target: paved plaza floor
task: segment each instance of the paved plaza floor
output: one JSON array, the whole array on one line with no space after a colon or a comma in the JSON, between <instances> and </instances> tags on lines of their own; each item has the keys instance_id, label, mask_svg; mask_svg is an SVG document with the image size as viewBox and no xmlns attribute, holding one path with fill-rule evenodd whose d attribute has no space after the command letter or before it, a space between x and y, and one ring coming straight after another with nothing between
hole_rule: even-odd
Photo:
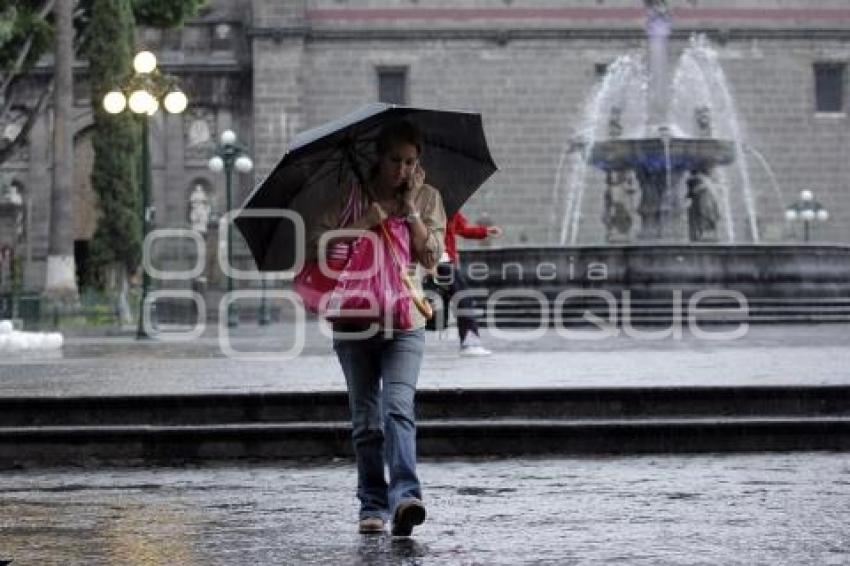
<instances>
[{"instance_id":1,"label":"paved plaza floor","mask_svg":"<svg viewBox=\"0 0 850 566\"><path fill-rule=\"evenodd\" d=\"M643 565L836 565L850 562L850 463L845 454L823 453L721 455L455 461L425 461L419 465L430 518L408 539L356 534L355 468L349 463L159 469L119 469L0 472L0 559L15 559L11 566L75 564L286 565L347 564L523 565L616 564Z\"/></svg>"},{"instance_id":2,"label":"paved plaza floor","mask_svg":"<svg viewBox=\"0 0 850 566\"><path fill-rule=\"evenodd\" d=\"M356 534L355 470L351 462L246 463L185 468L83 468L0 472L0 560L14 559L12 566L31 564L311 564L678 564L848 564L850 558L850 462L845 453L822 452L582 458L422 461L420 469L430 516L411 541ZM563 337L550 330L537 337L518 330L512 337L485 331L484 339L494 355L469 359L458 356L456 336L429 334L420 388L478 388L850 384L850 324L754 326L741 338L725 341L700 340L685 330L681 339L646 340L624 335L594 341ZM306 327L303 350L298 355L259 362L239 358L289 349L294 335L287 325L243 326L233 331L230 356L214 331L188 342L136 341L130 337L68 336L62 351L0 359L0 396L187 394L214 392L341 390L344 384L328 340L313 322Z\"/></svg>"},{"instance_id":3,"label":"paved plaza floor","mask_svg":"<svg viewBox=\"0 0 850 566\"><path fill-rule=\"evenodd\" d=\"M850 384L850 325L844 324L751 326L742 337L725 340L710 340L696 336L685 327L680 338L621 335L593 340L599 331L583 331L574 336L563 336L551 329L541 333L529 330L483 331L484 343L495 353L487 358L460 358L455 331L427 334L427 348L419 385L421 389L466 388L590 387ZM292 325L279 324L263 327L246 324L220 336L211 328L203 336L190 341L136 340L132 337L68 336L61 352L7 356L0 360L0 396L166 394L188 394L214 392L343 390L344 381L329 340L314 321L304 325L302 347L295 350L296 336ZM711 332L730 332L733 328L709 327Z\"/></svg>"}]
</instances>

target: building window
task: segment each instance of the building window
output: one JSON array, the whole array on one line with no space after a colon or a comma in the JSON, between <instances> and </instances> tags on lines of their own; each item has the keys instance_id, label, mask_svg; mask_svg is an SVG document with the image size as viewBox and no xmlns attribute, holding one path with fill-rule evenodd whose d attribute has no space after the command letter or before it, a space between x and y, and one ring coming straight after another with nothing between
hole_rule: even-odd
<instances>
[{"instance_id":1,"label":"building window","mask_svg":"<svg viewBox=\"0 0 850 566\"><path fill-rule=\"evenodd\" d=\"M197 53L201 53L209 51L211 44L213 33L209 26L203 25L186 25L183 29L183 42L182 49L185 51L192 51Z\"/></svg>"},{"instance_id":2,"label":"building window","mask_svg":"<svg viewBox=\"0 0 850 566\"><path fill-rule=\"evenodd\" d=\"M407 68L380 68L377 70L378 80L378 101L386 103L403 105L407 104Z\"/></svg>"},{"instance_id":3,"label":"building window","mask_svg":"<svg viewBox=\"0 0 850 566\"><path fill-rule=\"evenodd\" d=\"M213 51L229 51L232 47L233 34L233 29L231 25L227 23L220 23L215 25L212 32L211 47Z\"/></svg>"},{"instance_id":4,"label":"building window","mask_svg":"<svg viewBox=\"0 0 850 566\"><path fill-rule=\"evenodd\" d=\"M608 67L609 67L607 63L597 63L594 67L596 79L599 80L603 80L608 72Z\"/></svg>"},{"instance_id":5,"label":"building window","mask_svg":"<svg viewBox=\"0 0 850 566\"><path fill-rule=\"evenodd\" d=\"M846 65L842 63L816 63L814 67L815 87L815 111L821 113L837 113L844 112L845 85Z\"/></svg>"},{"instance_id":6,"label":"building window","mask_svg":"<svg viewBox=\"0 0 850 566\"><path fill-rule=\"evenodd\" d=\"M162 30L162 38L161 49L168 51L179 51L182 47L182 38L183 28L172 29Z\"/></svg>"}]
</instances>

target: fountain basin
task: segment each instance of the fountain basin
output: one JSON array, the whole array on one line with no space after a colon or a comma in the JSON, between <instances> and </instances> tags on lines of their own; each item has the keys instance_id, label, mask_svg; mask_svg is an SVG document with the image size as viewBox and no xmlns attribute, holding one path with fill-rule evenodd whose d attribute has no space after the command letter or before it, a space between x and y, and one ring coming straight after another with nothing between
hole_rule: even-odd
<instances>
[{"instance_id":1,"label":"fountain basin","mask_svg":"<svg viewBox=\"0 0 850 566\"><path fill-rule=\"evenodd\" d=\"M605 171L626 170L666 170L668 166L668 155L670 168L675 171L706 169L719 165L729 165L735 161L735 144L731 141L715 139L687 138L670 138L666 141L670 146L665 149L665 138L623 139L608 140L594 144L591 151L589 161L595 167Z\"/></svg>"},{"instance_id":2,"label":"fountain basin","mask_svg":"<svg viewBox=\"0 0 850 566\"><path fill-rule=\"evenodd\" d=\"M544 289L548 291L573 288L604 289L616 294L629 290L633 296L652 298L669 297L672 290L681 290L685 297L706 289L738 291L749 299L801 299L850 298L850 246L837 244L696 244L655 243L645 245L637 244L575 247L549 246L540 247L516 246L494 249L463 251L462 258L470 287L485 288L491 293L500 289Z\"/></svg>"}]
</instances>

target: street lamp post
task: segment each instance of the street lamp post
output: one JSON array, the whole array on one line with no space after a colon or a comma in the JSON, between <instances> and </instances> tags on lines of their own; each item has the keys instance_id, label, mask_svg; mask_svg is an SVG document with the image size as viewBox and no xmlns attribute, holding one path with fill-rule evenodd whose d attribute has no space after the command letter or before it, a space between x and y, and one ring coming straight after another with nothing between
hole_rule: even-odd
<instances>
[{"instance_id":1,"label":"street lamp post","mask_svg":"<svg viewBox=\"0 0 850 566\"><path fill-rule=\"evenodd\" d=\"M258 317L258 324L262 326L270 324L271 318L269 310L267 306L266 297L266 281L263 277L261 280L261 299Z\"/></svg>"},{"instance_id":2,"label":"street lamp post","mask_svg":"<svg viewBox=\"0 0 850 566\"><path fill-rule=\"evenodd\" d=\"M828 220L829 216L827 209L820 203L814 199L812 191L808 190L804 190L800 192L800 200L788 206L785 213L786 220L790 222L798 221L802 221L803 225L803 241L808 242L810 238L810 223L816 220L822 222Z\"/></svg>"},{"instance_id":3,"label":"street lamp post","mask_svg":"<svg viewBox=\"0 0 850 566\"><path fill-rule=\"evenodd\" d=\"M245 148L237 142L237 135L230 129L223 131L220 137L220 143L208 164L209 169L214 172L225 171L226 187L226 205L227 211L232 210L232 175L234 168L241 173L249 173L253 168L253 163ZM227 321L229 327L238 327L238 312L235 304L231 302L228 306ZM228 228L227 233L227 255L228 265L232 265L233 233L232 229ZM226 275L228 295L233 291L233 280L229 273Z\"/></svg>"},{"instance_id":4,"label":"street lamp post","mask_svg":"<svg viewBox=\"0 0 850 566\"><path fill-rule=\"evenodd\" d=\"M159 72L155 55L148 51L140 51L134 58L133 63L134 73L115 89L105 95L103 101L104 108L108 113L115 114L121 113L127 108L140 119L142 127L142 160L140 190L142 198L142 208L141 213L143 242L147 235L153 219L154 210L150 203L150 158L148 137L149 131L149 118L155 114L160 106L160 100L167 111L172 114L183 113L189 101L184 93L177 88L176 79ZM144 326L143 316L150 280L147 270L143 268L142 290L137 331L137 338L149 338Z\"/></svg>"}]
</instances>

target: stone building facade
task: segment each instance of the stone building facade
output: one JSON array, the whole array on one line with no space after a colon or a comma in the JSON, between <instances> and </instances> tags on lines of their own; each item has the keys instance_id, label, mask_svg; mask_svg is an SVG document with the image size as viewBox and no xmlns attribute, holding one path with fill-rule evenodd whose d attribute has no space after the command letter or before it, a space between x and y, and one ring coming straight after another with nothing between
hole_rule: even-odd
<instances>
[{"instance_id":1,"label":"stone building facade","mask_svg":"<svg viewBox=\"0 0 850 566\"><path fill-rule=\"evenodd\" d=\"M206 168L217 134L229 126L250 149L256 166L253 175L236 177L234 201L239 203L277 162L294 134L382 97L418 106L481 111L491 149L500 169L470 201L465 210L472 219L486 218L505 227L506 235L499 244L559 244L567 194L556 182L559 161L579 127L588 98L600 81L601 70L622 54L645 51L644 4L636 0L239 0L215 0L181 31L141 30L138 44L156 52L164 69L180 77L191 104L183 116L155 116L150 132L156 227L188 227L188 197L198 184L209 193L214 215L224 212L224 179ZM766 242L799 240L800 229L785 222L784 209L806 188L829 210L830 220L813 227L813 240L850 243L850 72L850 8L845 0L824 0L815 4L802 0L672 0L671 60L679 55L693 33L705 33L712 41L734 97L747 146L755 151L747 158L760 240ZM43 207L49 184L49 114L34 129L28 148L2 170L22 186L29 205L27 224L27 287L37 289L42 283L49 221ZM91 121L82 65L78 74L76 155L77 231L81 251L93 231L94 211L85 168L91 165L85 133ZM602 219L604 174L590 170L581 205L577 244L604 244L607 235ZM751 241L743 195L732 187L736 241Z\"/></svg>"}]
</instances>

